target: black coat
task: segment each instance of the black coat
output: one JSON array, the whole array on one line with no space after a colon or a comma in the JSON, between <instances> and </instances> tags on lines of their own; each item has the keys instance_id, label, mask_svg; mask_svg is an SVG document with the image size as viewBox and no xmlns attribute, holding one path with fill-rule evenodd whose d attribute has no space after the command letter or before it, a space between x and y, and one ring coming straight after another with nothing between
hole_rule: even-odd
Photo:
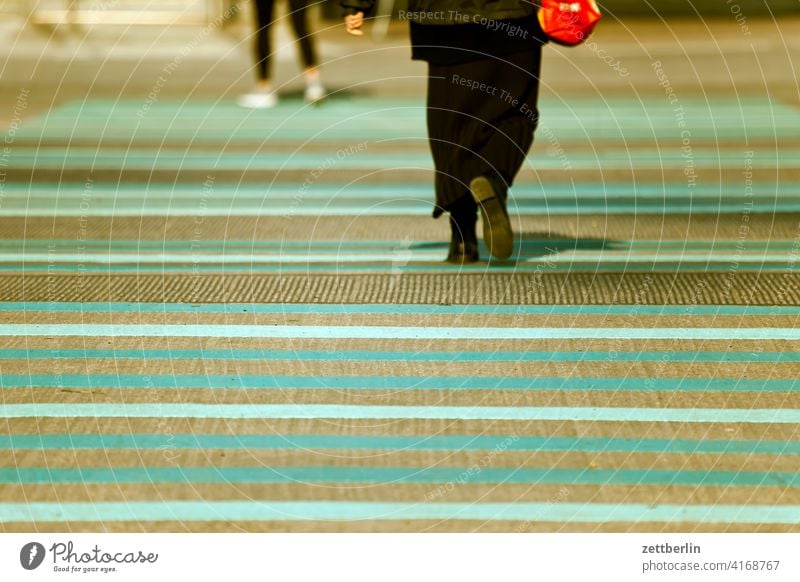
<instances>
[{"instance_id":1,"label":"black coat","mask_svg":"<svg viewBox=\"0 0 800 582\"><path fill-rule=\"evenodd\" d=\"M528 17L535 13L538 7L531 2L524 0L409 0L408 9L399 12L399 17L404 20L409 20L418 24L443 25L476 24L486 25L493 21L513 20ZM369 14L374 7L376 0L339 0L345 14L353 14L360 11Z\"/></svg>"}]
</instances>

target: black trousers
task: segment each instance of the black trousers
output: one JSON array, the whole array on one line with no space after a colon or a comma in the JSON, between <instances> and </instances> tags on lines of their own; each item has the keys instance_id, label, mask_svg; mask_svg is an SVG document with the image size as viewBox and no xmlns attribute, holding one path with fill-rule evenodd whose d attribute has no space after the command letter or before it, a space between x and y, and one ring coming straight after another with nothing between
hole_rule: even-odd
<instances>
[{"instance_id":1,"label":"black trousers","mask_svg":"<svg viewBox=\"0 0 800 582\"><path fill-rule=\"evenodd\" d=\"M262 80L270 79L270 57L272 53L270 30L273 19L274 6L275 0L254 0L257 28L255 48L258 78ZM288 0L291 20L295 35L299 41L300 57L305 68L316 66L317 61L313 43L307 26L307 0Z\"/></svg>"},{"instance_id":2,"label":"black trousers","mask_svg":"<svg viewBox=\"0 0 800 582\"><path fill-rule=\"evenodd\" d=\"M541 45L536 45L534 49L450 65L429 64L427 107L427 123L430 147L436 171L435 180L436 203L434 218L448 210L461 198L469 195L468 185L473 178L483 175L491 175L510 187L520 169L532 144L538 118L537 108L541 54Z\"/></svg>"}]
</instances>

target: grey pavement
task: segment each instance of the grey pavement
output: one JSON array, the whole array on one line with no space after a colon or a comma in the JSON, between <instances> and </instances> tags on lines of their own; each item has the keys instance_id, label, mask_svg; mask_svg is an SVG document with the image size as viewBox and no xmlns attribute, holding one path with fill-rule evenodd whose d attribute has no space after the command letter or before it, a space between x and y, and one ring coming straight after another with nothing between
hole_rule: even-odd
<instances>
[{"instance_id":1,"label":"grey pavement","mask_svg":"<svg viewBox=\"0 0 800 582\"><path fill-rule=\"evenodd\" d=\"M797 61L800 19L737 21L733 16L702 20L607 20L580 49L546 48L543 75L542 120L536 145L512 192L510 209L517 239L513 261L484 260L469 266L446 265L448 222L430 219L433 170L425 138L424 64L410 62L404 23L392 23L385 38L352 39L333 23L319 22L324 75L333 97L316 108L303 106L292 40L283 26L276 75L284 101L269 111L242 110L234 98L252 84L247 22L223 29L103 26L47 29L8 18L0 23L0 126L6 126L0 157L0 531L206 531L797 532L800 528L800 388L800 153Z\"/></svg>"},{"instance_id":2,"label":"grey pavement","mask_svg":"<svg viewBox=\"0 0 800 582\"><path fill-rule=\"evenodd\" d=\"M230 26L157 26L85 25L80 27L35 25L10 15L0 25L0 124L9 123L17 95L22 88L30 91L28 116L59 103L81 97L147 97L169 66L169 73L159 90L164 98L196 97L230 99L252 86L250 23L245 17ZM744 29L734 18L718 17L703 20L605 19L588 44L577 48L550 46L545 50L542 77L543 93L564 96L652 95L663 91L653 65L660 61L673 89L686 96L743 95L765 96L795 106L799 104L800 18L758 19L748 20ZM424 96L425 64L410 61L406 24L393 21L385 36L359 39L347 36L337 22L318 21L317 28L325 81L332 90L377 96ZM294 41L285 22L277 29L277 64L274 76L282 91L293 92L302 88Z\"/></svg>"}]
</instances>

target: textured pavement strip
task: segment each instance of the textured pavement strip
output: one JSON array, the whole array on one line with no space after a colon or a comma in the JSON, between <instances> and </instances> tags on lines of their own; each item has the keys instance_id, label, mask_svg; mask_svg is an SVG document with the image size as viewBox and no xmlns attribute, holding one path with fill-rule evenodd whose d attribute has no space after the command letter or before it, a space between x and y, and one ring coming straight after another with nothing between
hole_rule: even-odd
<instances>
[{"instance_id":1,"label":"textured pavement strip","mask_svg":"<svg viewBox=\"0 0 800 582\"><path fill-rule=\"evenodd\" d=\"M32 317L46 313L50 315L79 313L85 316L92 314L217 314L236 315L251 314L255 316L265 315L347 316L353 318L366 315L374 316L419 315L428 317L447 316L468 317L474 315L490 315L497 317L512 315L520 318L528 316L551 317L570 315L599 316L608 318L623 317L682 316L691 321L698 317L780 317L800 316L800 306L784 305L765 306L751 305L517 305L483 305L353 304L336 303L330 304L247 303L193 304L186 303L106 302L9 302L0 302L0 312L22 312Z\"/></svg>"},{"instance_id":2,"label":"textured pavement strip","mask_svg":"<svg viewBox=\"0 0 800 582\"><path fill-rule=\"evenodd\" d=\"M88 274L49 276L45 274L4 275L1 279L3 298L9 301L139 302L238 303L250 302L299 304L304 303L348 303L438 305L608 305L621 304L654 306L669 304L687 307L717 305L752 305L757 306L800 305L800 276L793 272L752 272L730 269L724 273L651 272L647 273L568 272L496 273L488 267L485 271L419 274L375 274L368 277L343 274L290 274L275 276L260 274L232 274L223 278L199 273L192 275L119 274L112 277Z\"/></svg>"},{"instance_id":3,"label":"textured pavement strip","mask_svg":"<svg viewBox=\"0 0 800 582\"><path fill-rule=\"evenodd\" d=\"M69 363L58 352L63 348L191 349L378 350L526 351L641 350L792 353L796 342L774 338L776 330L796 329L796 313L647 313L642 306L686 302L686 309L755 303L797 305L792 257L798 234L798 215L751 215L743 249L740 231L745 198L730 216L523 216L519 232L548 233L525 239L523 249L553 242L562 256L579 243L629 259L633 253L716 253L722 273L682 273L687 266L661 262L667 273L547 275L492 275L489 269L473 276L437 269L431 276L297 276L112 276L31 274L3 276L2 298L11 301L129 301L132 309L107 314L24 309L28 324L173 323L182 326L276 324L297 330L303 326L351 326L513 328L547 327L612 329L662 329L676 325L701 329L759 330L760 339L736 339L733 333L713 339L519 339L497 340L369 339L276 339L85 336L4 336L1 349L53 349L52 360L3 359L8 435L152 435L151 449L107 447L45 451L13 445L11 466L20 466L24 473L2 473L0 525L8 532L34 520L58 530L86 527L80 520L101 521L110 530L384 530L665 530L797 529L796 455L790 447L742 451L739 445L704 452L667 450L674 439L695 439L701 449L711 442L794 443L800 441L794 391L797 362L667 362L655 352L649 362L457 362L445 368L438 362L309 361L298 358L204 361L202 357L116 360L111 378L108 363L73 353ZM222 254L240 254L249 241L314 240L320 250L344 241L382 242L384 251L408 240L430 255L445 253L446 224L409 218L363 217L342 232L340 219L296 216L242 217L204 217L201 239L235 243ZM141 301L228 302L238 294L248 301L357 303L368 297L396 303L531 303L631 303L627 313L442 313L218 314L206 312L138 314L134 306ZM86 226L89 239L156 243L192 241L194 211L184 218L91 217ZM327 447L218 449L211 442L186 450L173 445L175 435L249 435L318 435ZM443 435L496 436L501 440L481 449L409 450L400 443L377 449L336 446L327 439L351 435L366 438L405 436L418 441ZM47 251L52 240L76 240L80 216L2 220L2 239L32 241ZM738 134L736 109L694 127L707 138ZM744 272L747 253L778 253L776 273ZM520 438L573 438L559 450L510 450ZM732 193L741 191L744 153L723 148L732 164L726 179ZM608 450L625 437L634 443L662 439L655 451ZM64 175L78 182L64 200L85 194L86 168L72 168ZM289 376L281 390L240 389L240 382L278 381ZM639 140L671 135L674 121L665 115L652 136L639 131ZM762 136L782 134L767 118L751 118ZM531 378L540 382L534 389L502 387L504 382ZM195 134L219 141L219 126L202 124ZM666 248L651 244L635 250L642 239L696 245ZM74 122L50 127L54 140L76 129ZM100 253L131 253L116 242ZM304 386L326 376L331 389ZM97 128L87 124L77 134L96 138ZM191 139L177 123L171 139ZM185 119L209 113L200 103ZM412 389L395 383L400 375L410 377ZM657 198L661 174L646 195ZM614 127L593 129L615 140ZM305 259L310 250L281 251ZM244 124L256 121L228 107ZM220 418L255 411L256 418ZM305 121L287 138L309 131ZM792 111L781 128L790 127L798 115ZM90 387L120 381L125 388ZM134 147L142 133L127 133ZM583 128L571 122L575 141ZM0 313L13 324L13 309ZM489 389L474 383L490 377ZM347 253L365 252L353 243ZM170 419L175 403L183 412ZM605 191L592 194L604 204ZM347 143L348 136L326 136Z\"/></svg>"}]
</instances>

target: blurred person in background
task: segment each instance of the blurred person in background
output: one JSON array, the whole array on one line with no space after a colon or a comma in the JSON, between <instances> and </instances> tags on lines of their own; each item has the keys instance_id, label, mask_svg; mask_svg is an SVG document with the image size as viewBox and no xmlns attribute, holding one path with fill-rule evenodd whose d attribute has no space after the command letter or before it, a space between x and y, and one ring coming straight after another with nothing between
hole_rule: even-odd
<instances>
[{"instance_id":1,"label":"blurred person in background","mask_svg":"<svg viewBox=\"0 0 800 582\"><path fill-rule=\"evenodd\" d=\"M257 85L252 91L241 96L238 101L240 106L250 108L271 108L278 104L278 96L271 82L271 60L274 54L271 39L271 29L273 22L275 0L253 0L257 28L255 38L255 44ZM305 85L305 101L313 103L322 100L326 94L320 79L320 74L313 37L309 31L307 13L307 0L288 0L289 15L294 33L298 40L300 57L304 71Z\"/></svg>"},{"instance_id":2,"label":"blurred person in background","mask_svg":"<svg viewBox=\"0 0 800 582\"><path fill-rule=\"evenodd\" d=\"M399 12L399 17L410 21L411 58L428 62L427 121L429 141L436 172L434 219L447 211L450 217L451 239L447 261L456 264L472 263L479 260L476 228L478 208L482 216L484 240L493 256L500 259L508 259L513 251L514 237L507 211L508 190L526 158L538 121L538 101L541 47L547 41L538 20L535 6L526 0L410 0L408 10ZM347 33L362 36L364 19L374 7L375 0L341 0Z\"/></svg>"}]
</instances>

